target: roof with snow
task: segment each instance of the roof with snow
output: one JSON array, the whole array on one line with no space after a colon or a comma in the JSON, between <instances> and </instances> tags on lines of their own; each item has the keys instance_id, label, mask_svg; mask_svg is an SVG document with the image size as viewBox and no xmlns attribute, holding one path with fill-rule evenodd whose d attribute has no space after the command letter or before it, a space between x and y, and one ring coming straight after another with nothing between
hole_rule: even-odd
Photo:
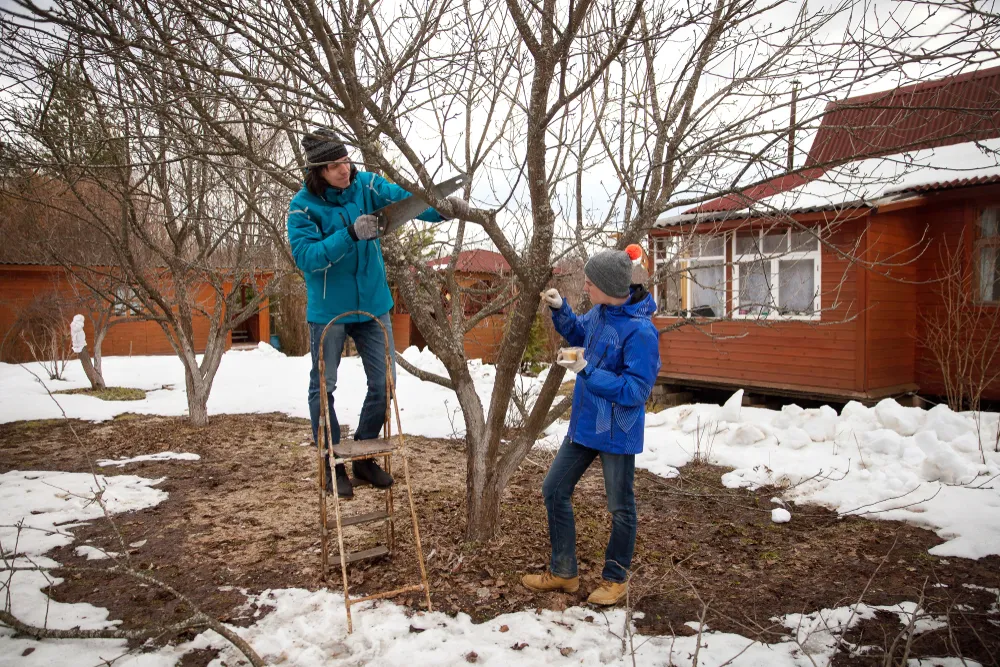
<instances>
[{"instance_id":1,"label":"roof with snow","mask_svg":"<svg viewBox=\"0 0 1000 667\"><path fill-rule=\"evenodd\" d=\"M873 198L997 182L999 170L996 138L1000 137L1000 66L941 79L851 98L829 104L803 168L749 188L696 206L679 215L658 219L656 226L746 216L760 212L797 212L853 206L870 202Z\"/></svg>"}]
</instances>

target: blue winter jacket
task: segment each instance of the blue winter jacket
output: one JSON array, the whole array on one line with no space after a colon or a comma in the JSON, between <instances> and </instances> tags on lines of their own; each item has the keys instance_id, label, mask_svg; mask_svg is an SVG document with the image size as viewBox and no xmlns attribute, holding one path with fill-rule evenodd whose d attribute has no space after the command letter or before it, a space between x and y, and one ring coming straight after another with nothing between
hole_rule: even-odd
<instances>
[{"instance_id":1,"label":"blue winter jacket","mask_svg":"<svg viewBox=\"0 0 1000 667\"><path fill-rule=\"evenodd\" d=\"M360 171L346 189L327 187L323 197L314 196L304 187L294 196L290 204L287 228L290 247L296 264L304 273L307 290L307 322L325 324L338 315L351 310L363 310L378 316L390 311L393 302L387 282L380 241L376 239L354 241L346 230L359 215L372 213L385 205L409 197L410 193L372 173ZM439 222L445 219L431 207L417 217L427 222ZM366 321L367 317L352 315L338 321L344 323Z\"/></svg>"},{"instance_id":2,"label":"blue winter jacket","mask_svg":"<svg viewBox=\"0 0 1000 667\"><path fill-rule=\"evenodd\" d=\"M596 306L579 318L566 303L552 313L554 327L571 345L584 347L587 365L577 376L568 435L572 441L590 448L614 454L637 454L643 450L645 406L660 368L657 332L650 317L655 310L655 302L645 289L633 290L631 300L622 306Z\"/></svg>"}]
</instances>

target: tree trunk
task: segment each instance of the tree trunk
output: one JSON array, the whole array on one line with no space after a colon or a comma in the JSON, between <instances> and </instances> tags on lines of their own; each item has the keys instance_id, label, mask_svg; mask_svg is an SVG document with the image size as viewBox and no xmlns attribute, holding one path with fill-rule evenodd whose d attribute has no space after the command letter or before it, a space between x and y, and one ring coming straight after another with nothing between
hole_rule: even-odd
<instances>
[{"instance_id":1,"label":"tree trunk","mask_svg":"<svg viewBox=\"0 0 1000 667\"><path fill-rule=\"evenodd\" d=\"M208 425L207 403L209 392L205 390L205 385L192 373L191 369L186 366L185 371L185 381L187 393L187 399L189 419L192 425L200 427Z\"/></svg>"},{"instance_id":2,"label":"tree trunk","mask_svg":"<svg viewBox=\"0 0 1000 667\"><path fill-rule=\"evenodd\" d=\"M483 542L493 537L496 533L499 526L500 497L503 490L497 488L497 478L495 474L491 474L481 481L482 487L479 492L470 494L467 499L467 517L466 540L478 542Z\"/></svg>"},{"instance_id":3,"label":"tree trunk","mask_svg":"<svg viewBox=\"0 0 1000 667\"><path fill-rule=\"evenodd\" d=\"M84 371L91 384L92 390L105 389L105 383L101 374L94 366L91 361L88 349L85 345L77 355L80 360Z\"/></svg>"}]
</instances>

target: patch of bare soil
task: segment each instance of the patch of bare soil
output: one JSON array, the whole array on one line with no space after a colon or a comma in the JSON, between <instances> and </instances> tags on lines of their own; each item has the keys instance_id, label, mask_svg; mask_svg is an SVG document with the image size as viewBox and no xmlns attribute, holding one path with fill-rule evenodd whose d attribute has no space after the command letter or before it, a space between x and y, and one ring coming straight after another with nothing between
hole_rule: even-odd
<instances>
[{"instance_id":1,"label":"patch of bare soil","mask_svg":"<svg viewBox=\"0 0 1000 667\"><path fill-rule=\"evenodd\" d=\"M928 531L897 522L845 519L814 506L792 507L793 521L778 526L769 520L775 489L725 489L719 481L724 469L689 465L672 481L638 470L635 482L639 523L631 602L644 615L637 623L642 633L693 633L684 623L697 620L707 604L706 622L712 630L731 631L772 643L788 632L772 619L785 614L843 606L859 600L878 605L920 600L929 612L951 619L947 627L916 635L908 655L961 655L992 666L1000 655L1000 615L988 613L997 597L976 587L1000 588L1000 558L940 559L926 552L942 540ZM199 453L201 461L146 462L99 470L106 475L126 473L159 478L170 499L153 508L116 517L127 543L146 542L131 550L134 562L187 595L208 612L230 623L252 623L255 611L242 593L289 587L341 589L338 570L326 584L320 578L316 458L307 421L271 414L214 416L209 427L199 430L176 418L126 416L103 424L57 421L0 424L0 472L18 469L89 471L88 455L75 443L70 426L80 434L92 460L171 451ZM610 526L599 462L583 477L574 496L582 586L578 595L537 595L520 586L520 574L545 568L550 550L540 486L553 454L533 451L505 491L498 535L487 544L464 543L465 454L460 442L407 437L411 478L435 610L468 613L479 622L509 611L582 605L599 580ZM158 591L76 566L101 567L102 561L85 561L74 554L75 546L86 543L116 552L120 548L106 521L75 529L76 543L51 554L64 565L64 582L50 591L58 601L84 601L107 608L128 627L177 622L187 615L183 605ZM390 557L349 567L352 594L374 593L420 582L405 494L395 494L396 552ZM865 656L838 656L838 664L880 665L901 625L881 617L861 624L848 640L880 647ZM380 508L384 495L367 486L358 486L355 499L343 505L346 514ZM351 551L384 541L379 528L351 527L346 534ZM421 609L422 596L408 593L395 601Z\"/></svg>"}]
</instances>

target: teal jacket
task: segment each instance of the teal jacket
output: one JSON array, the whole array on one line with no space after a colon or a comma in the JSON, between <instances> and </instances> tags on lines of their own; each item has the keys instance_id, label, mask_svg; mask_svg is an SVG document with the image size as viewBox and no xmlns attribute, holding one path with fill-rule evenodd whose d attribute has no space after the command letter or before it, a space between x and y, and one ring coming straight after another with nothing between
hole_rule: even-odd
<instances>
[{"instance_id":1,"label":"teal jacket","mask_svg":"<svg viewBox=\"0 0 1000 667\"><path fill-rule=\"evenodd\" d=\"M378 317L392 309L393 301L388 287L380 240L354 241L346 230L359 215L372 213L382 207L410 196L408 192L373 173L359 172L346 189L327 187L323 197L314 196L304 186L290 202L287 231L293 258L304 275L307 289L307 322L325 325L336 316L352 310L364 310ZM431 207L417 217L427 222L439 222L445 219ZM364 322L368 317L353 315L340 319L340 323Z\"/></svg>"}]
</instances>

